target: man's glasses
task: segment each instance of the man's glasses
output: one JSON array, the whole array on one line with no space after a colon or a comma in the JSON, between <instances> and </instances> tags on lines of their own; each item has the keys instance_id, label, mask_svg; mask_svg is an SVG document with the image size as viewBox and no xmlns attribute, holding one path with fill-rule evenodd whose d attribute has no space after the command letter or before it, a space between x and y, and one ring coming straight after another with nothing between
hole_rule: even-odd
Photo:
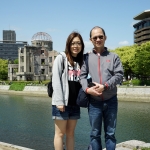
<instances>
[{"instance_id":1,"label":"man's glasses","mask_svg":"<svg viewBox=\"0 0 150 150\"><path fill-rule=\"evenodd\" d=\"M100 40L104 39L104 36L102 35L98 36L96 36L92 38L95 42L96 41L98 37Z\"/></svg>"},{"instance_id":2,"label":"man's glasses","mask_svg":"<svg viewBox=\"0 0 150 150\"><path fill-rule=\"evenodd\" d=\"M80 47L81 45L81 43L79 42L75 42L71 43L71 46L76 46Z\"/></svg>"}]
</instances>

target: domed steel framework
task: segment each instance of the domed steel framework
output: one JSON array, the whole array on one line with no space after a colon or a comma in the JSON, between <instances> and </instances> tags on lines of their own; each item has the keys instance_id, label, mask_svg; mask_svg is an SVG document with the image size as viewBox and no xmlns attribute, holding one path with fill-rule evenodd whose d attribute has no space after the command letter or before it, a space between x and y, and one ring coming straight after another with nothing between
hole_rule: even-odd
<instances>
[{"instance_id":1,"label":"domed steel framework","mask_svg":"<svg viewBox=\"0 0 150 150\"><path fill-rule=\"evenodd\" d=\"M32 38L32 41L40 41L38 40L43 41L52 41L52 39L50 35L44 32L37 32L39 33L34 34Z\"/></svg>"}]
</instances>

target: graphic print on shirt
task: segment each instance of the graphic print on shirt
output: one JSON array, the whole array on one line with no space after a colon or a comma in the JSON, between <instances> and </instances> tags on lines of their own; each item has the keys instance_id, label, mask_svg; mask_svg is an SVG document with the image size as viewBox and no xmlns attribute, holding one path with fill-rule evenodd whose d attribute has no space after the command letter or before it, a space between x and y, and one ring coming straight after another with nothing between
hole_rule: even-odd
<instances>
[{"instance_id":1,"label":"graphic print on shirt","mask_svg":"<svg viewBox=\"0 0 150 150\"><path fill-rule=\"evenodd\" d=\"M79 81L80 71L80 67L78 63L76 62L74 62L74 66L73 68L69 62L68 63L68 80L70 81L74 81L78 82Z\"/></svg>"}]
</instances>

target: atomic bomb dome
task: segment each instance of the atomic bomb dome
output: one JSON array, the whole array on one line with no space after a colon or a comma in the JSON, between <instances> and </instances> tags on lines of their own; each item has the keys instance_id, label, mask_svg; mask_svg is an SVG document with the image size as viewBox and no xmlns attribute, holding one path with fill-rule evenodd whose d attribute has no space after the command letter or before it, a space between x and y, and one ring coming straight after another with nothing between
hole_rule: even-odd
<instances>
[{"instance_id":1,"label":"atomic bomb dome","mask_svg":"<svg viewBox=\"0 0 150 150\"><path fill-rule=\"evenodd\" d=\"M34 34L31 41L33 47L34 46L38 46L47 47L48 50L51 51L53 50L53 44L52 39L50 35L44 32L39 32L35 34Z\"/></svg>"},{"instance_id":2,"label":"atomic bomb dome","mask_svg":"<svg viewBox=\"0 0 150 150\"><path fill-rule=\"evenodd\" d=\"M52 40L51 36L47 33L43 32L39 32L35 34L34 34L31 41L52 41Z\"/></svg>"}]
</instances>

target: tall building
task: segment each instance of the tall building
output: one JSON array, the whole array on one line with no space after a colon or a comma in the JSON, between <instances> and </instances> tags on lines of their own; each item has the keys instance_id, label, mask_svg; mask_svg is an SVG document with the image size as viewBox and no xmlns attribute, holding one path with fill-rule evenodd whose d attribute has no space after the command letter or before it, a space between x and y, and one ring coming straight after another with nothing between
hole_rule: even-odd
<instances>
[{"instance_id":1,"label":"tall building","mask_svg":"<svg viewBox=\"0 0 150 150\"><path fill-rule=\"evenodd\" d=\"M11 30L3 30L3 41L0 41L0 58L3 59L13 60L18 58L18 48L23 47L28 44L27 43L26 41L16 41L16 35L15 31Z\"/></svg>"},{"instance_id":2,"label":"tall building","mask_svg":"<svg viewBox=\"0 0 150 150\"><path fill-rule=\"evenodd\" d=\"M13 60L18 58L18 48L23 47L28 44L27 43L26 41L17 41L14 43L8 42L8 43L1 41L0 42L0 58L2 59L6 59Z\"/></svg>"},{"instance_id":3,"label":"tall building","mask_svg":"<svg viewBox=\"0 0 150 150\"><path fill-rule=\"evenodd\" d=\"M145 11L139 14L132 19L136 20L140 20L139 22L133 25L134 29L135 29L134 34L134 43L139 45L145 42L150 41L150 10L145 10Z\"/></svg>"},{"instance_id":4,"label":"tall building","mask_svg":"<svg viewBox=\"0 0 150 150\"><path fill-rule=\"evenodd\" d=\"M15 31L11 30L3 30L3 42L6 43L15 43L16 41L16 35Z\"/></svg>"}]
</instances>

